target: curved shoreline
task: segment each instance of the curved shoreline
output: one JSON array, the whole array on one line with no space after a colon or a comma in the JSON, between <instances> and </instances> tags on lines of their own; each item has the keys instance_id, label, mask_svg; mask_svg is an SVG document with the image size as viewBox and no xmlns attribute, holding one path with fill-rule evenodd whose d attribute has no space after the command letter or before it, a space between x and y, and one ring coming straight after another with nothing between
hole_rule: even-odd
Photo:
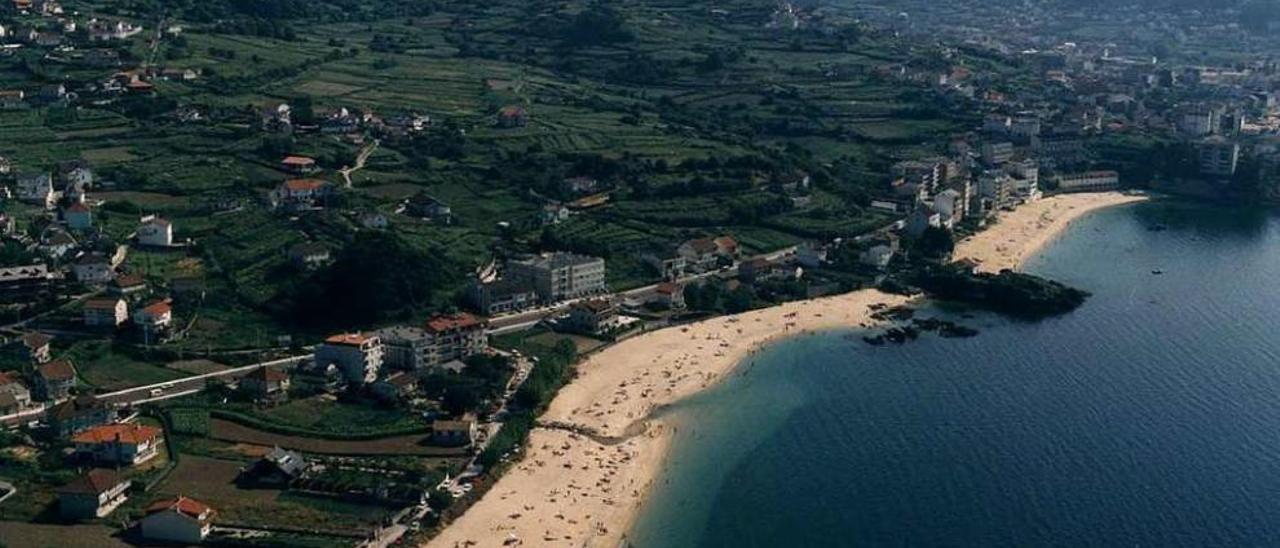
<instances>
[{"instance_id":1,"label":"curved shoreline","mask_svg":"<svg viewBox=\"0 0 1280 548\"><path fill-rule=\"evenodd\" d=\"M499 546L512 537L528 545L616 547L633 525L642 503L662 470L673 438L670 426L650 413L712 386L762 347L787 337L823 330L873 325L871 306L896 306L910 299L870 289L842 295L796 302L653 332L615 344L579 365L579 376L561 390L539 422L556 426L532 431L524 457L485 496L427 545L432 547ZM1054 196L1003 215L1000 222L957 245L955 258L975 260L983 270L1015 269L1087 213L1147 199L1143 197L1111 192Z\"/></svg>"}]
</instances>

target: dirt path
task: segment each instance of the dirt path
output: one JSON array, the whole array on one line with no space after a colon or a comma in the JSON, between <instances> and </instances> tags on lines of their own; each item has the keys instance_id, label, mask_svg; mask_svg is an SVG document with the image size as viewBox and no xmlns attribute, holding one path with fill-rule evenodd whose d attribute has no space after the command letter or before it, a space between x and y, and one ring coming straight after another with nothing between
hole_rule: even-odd
<instances>
[{"instance_id":1,"label":"dirt path","mask_svg":"<svg viewBox=\"0 0 1280 548\"><path fill-rule=\"evenodd\" d=\"M344 180L344 184L347 189L353 188L353 183L351 175L357 171L364 168L367 160L380 144L380 140L374 140L372 143L364 147L357 156L356 162L354 167L345 167L339 170Z\"/></svg>"}]
</instances>

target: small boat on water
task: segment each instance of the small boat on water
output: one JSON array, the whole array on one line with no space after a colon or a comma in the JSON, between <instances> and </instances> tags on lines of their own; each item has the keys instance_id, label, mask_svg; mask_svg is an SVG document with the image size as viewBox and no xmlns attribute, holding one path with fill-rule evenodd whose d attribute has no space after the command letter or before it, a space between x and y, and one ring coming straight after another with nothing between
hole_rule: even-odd
<instances>
[{"instance_id":1,"label":"small boat on water","mask_svg":"<svg viewBox=\"0 0 1280 548\"><path fill-rule=\"evenodd\" d=\"M1159 269L1155 269L1150 272L1154 275L1163 275L1164 271Z\"/></svg>"}]
</instances>

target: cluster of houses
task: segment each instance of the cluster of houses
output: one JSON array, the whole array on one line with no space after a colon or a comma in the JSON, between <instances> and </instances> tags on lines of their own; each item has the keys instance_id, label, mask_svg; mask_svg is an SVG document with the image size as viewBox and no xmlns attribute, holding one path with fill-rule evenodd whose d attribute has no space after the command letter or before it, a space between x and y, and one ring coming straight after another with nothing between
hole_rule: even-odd
<instances>
[{"instance_id":1,"label":"cluster of houses","mask_svg":"<svg viewBox=\"0 0 1280 548\"><path fill-rule=\"evenodd\" d=\"M418 395L418 383L421 376L436 371L461 372L466 366L463 359L488 351L487 321L467 313L435 315L420 325L400 325L362 333L343 333L332 335L315 348L314 357L297 368L297 373L319 378L330 391L359 390L389 403L413 401ZM288 373L275 369L261 368L240 379L237 388L260 402L276 402L287 396L290 380ZM441 423L440 441L446 445L457 444L456 427ZM463 445L469 444L472 438L468 437Z\"/></svg>"},{"instance_id":2,"label":"cluster of houses","mask_svg":"<svg viewBox=\"0 0 1280 548\"><path fill-rule=\"evenodd\" d=\"M1280 147L1274 143L1280 132L1280 84L1274 60L1259 55L1255 60L1216 64L1181 64L1149 55L1116 53L1124 47L1115 43L1080 43L1071 38L1050 46L1051 36L1018 37L1034 47L991 49L1012 37L987 35L980 47L996 55L1010 57L1040 73L1042 81L1032 86L1014 86L1003 80L956 65L941 71L897 66L881 70L884 75L930 86L959 104L989 112L982 126L982 161L987 164L1012 154L1014 161L1035 161L1047 187L1068 191L1104 190L1120 187L1120 173L1097 167L1098 161L1113 158L1111 163L1126 166L1123 146L1099 137L1119 133L1136 142L1158 140L1179 145L1164 154L1176 154L1178 162L1191 168L1160 174L1157 184L1199 183L1201 190L1228 185L1240 175L1261 181L1270 198L1280 197ZM1197 33L1212 28L1197 25Z\"/></svg>"},{"instance_id":3,"label":"cluster of houses","mask_svg":"<svg viewBox=\"0 0 1280 548\"><path fill-rule=\"evenodd\" d=\"M50 0L16 0L13 7L20 13L44 16L43 20L37 23L0 20L0 56L13 54L23 48L38 48L44 52L44 62L87 67L113 68L122 66L121 48L131 39L141 34L144 29L141 25L118 19L79 19L65 14L59 4ZM200 77L200 70L186 68L150 68L131 70L117 73L102 81L89 83L70 92L64 84L55 83L32 89L9 89L0 91L0 109L17 109L61 103L87 98L98 104L110 102L115 95L126 93L152 93L157 80L189 81ZM181 27L175 25L164 29L166 35L181 34Z\"/></svg>"},{"instance_id":4,"label":"cluster of houses","mask_svg":"<svg viewBox=\"0 0 1280 548\"><path fill-rule=\"evenodd\" d=\"M57 491L58 515L67 522L106 518L127 500L132 491L128 471L144 467L162 454L165 434L161 428L127 420L121 420L116 410L108 403L90 394L73 394L76 372L72 363L63 359L36 364L31 371L36 398L49 402L43 417L47 434L68 444L65 454L69 466L75 466L85 471ZM143 538L155 541L198 543L209 534L213 512L206 505L185 497L158 500L149 505L138 525ZM0 374L0 400L31 399L13 373ZM31 333L20 343L36 360L47 359L48 338Z\"/></svg>"},{"instance_id":5,"label":"cluster of houses","mask_svg":"<svg viewBox=\"0 0 1280 548\"><path fill-rule=\"evenodd\" d=\"M217 514L209 505L185 496L158 499L145 507L144 516L137 522L137 530L141 538L151 542L189 544L202 543L210 534ZM105 468L94 468L57 490L59 514L64 520L77 521L104 518L128 500L133 482L120 472Z\"/></svg>"},{"instance_id":6,"label":"cluster of houses","mask_svg":"<svg viewBox=\"0 0 1280 548\"><path fill-rule=\"evenodd\" d=\"M668 248L643 254L641 258L666 280L674 280L687 275L704 273L735 264L740 255L739 244L733 237L726 235L721 236L693 239Z\"/></svg>"},{"instance_id":7,"label":"cluster of houses","mask_svg":"<svg viewBox=\"0 0 1280 548\"><path fill-rule=\"evenodd\" d=\"M437 368L462 369L461 360L484 351L488 348L487 323L483 319L464 312L434 316L421 325L394 326L367 333L344 333L331 336L315 349L314 368L336 372L346 384L354 386L378 385L402 372L414 374Z\"/></svg>"},{"instance_id":8,"label":"cluster of houses","mask_svg":"<svg viewBox=\"0 0 1280 548\"><path fill-rule=\"evenodd\" d=\"M1065 192L1113 190L1120 187L1119 173L1112 171L1057 172L1045 181L1043 164L1058 167L1078 164L1046 152L1041 137L1041 120L1032 113L1021 113L1016 116L989 114L980 133L955 137L951 142L948 155L902 161L892 165L889 193L872 202L872 207L892 213L907 215L904 226L905 232L909 237L918 237L931 227L951 229L966 219L973 219L978 226L999 212L1041 199L1047 186Z\"/></svg>"},{"instance_id":9,"label":"cluster of houses","mask_svg":"<svg viewBox=\"0 0 1280 548\"><path fill-rule=\"evenodd\" d=\"M355 142L362 141L366 132L385 139L391 139L409 137L425 131L431 127L432 121L430 116L418 113L403 112L382 116L369 109L361 109L359 112L340 107L327 112L317 113L317 120L299 120L290 104L281 102L268 104L260 112L260 127L265 131L275 133L317 133L336 136Z\"/></svg>"},{"instance_id":10,"label":"cluster of houses","mask_svg":"<svg viewBox=\"0 0 1280 548\"><path fill-rule=\"evenodd\" d=\"M76 372L74 364L69 360L52 360L50 351L52 337L38 332L27 332L5 349L27 364L23 370L0 373L0 415L8 415L35 409L48 408L71 398L76 385Z\"/></svg>"}]
</instances>

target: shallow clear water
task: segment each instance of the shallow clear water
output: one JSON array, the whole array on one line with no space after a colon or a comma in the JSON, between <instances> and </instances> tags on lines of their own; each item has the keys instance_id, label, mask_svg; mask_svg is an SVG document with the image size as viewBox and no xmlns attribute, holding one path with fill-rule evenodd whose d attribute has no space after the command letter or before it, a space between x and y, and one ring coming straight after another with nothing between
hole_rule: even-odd
<instances>
[{"instance_id":1,"label":"shallow clear water","mask_svg":"<svg viewBox=\"0 0 1280 548\"><path fill-rule=\"evenodd\" d=\"M986 315L964 322L983 330L975 339L944 339L932 335L902 347L869 347L847 332L805 337L775 345L716 388L674 406L669 415L679 429L671 458L629 539L637 547L936 546L1280 546L1280 224L1280 219L1266 214L1198 208L1165 203L1107 210L1083 219L1028 265L1028 270L1090 290L1095 297L1073 314L1039 323L1014 323Z\"/></svg>"}]
</instances>

